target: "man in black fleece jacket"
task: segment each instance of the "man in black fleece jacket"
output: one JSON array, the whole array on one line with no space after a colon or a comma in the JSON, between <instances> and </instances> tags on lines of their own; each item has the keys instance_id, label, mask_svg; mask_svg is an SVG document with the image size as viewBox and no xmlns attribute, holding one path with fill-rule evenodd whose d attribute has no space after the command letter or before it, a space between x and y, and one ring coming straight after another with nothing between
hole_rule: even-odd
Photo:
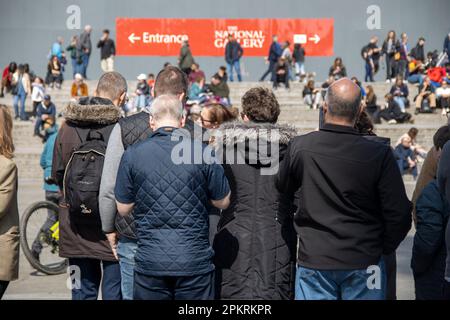
<instances>
[{"instance_id":1,"label":"man in black fleece jacket","mask_svg":"<svg viewBox=\"0 0 450 320\"><path fill-rule=\"evenodd\" d=\"M296 285L296 299L385 299L386 274L382 255L394 252L407 234L411 226L411 203L407 198L402 178L390 147L365 138L353 128L361 110L361 89L346 77L333 83L328 89L324 106L325 123L321 130L291 139L284 161L280 166L277 182L278 190L294 198L295 193L299 190L298 210L294 219L299 239L298 246Z\"/></svg>"}]
</instances>

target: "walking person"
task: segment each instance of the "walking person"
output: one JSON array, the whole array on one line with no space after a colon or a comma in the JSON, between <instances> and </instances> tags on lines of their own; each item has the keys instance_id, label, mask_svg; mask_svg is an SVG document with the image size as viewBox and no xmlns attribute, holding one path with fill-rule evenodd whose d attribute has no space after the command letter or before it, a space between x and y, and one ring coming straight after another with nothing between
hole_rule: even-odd
<instances>
[{"instance_id":1,"label":"walking person","mask_svg":"<svg viewBox=\"0 0 450 320\"><path fill-rule=\"evenodd\" d=\"M52 176L64 193L59 212L60 231L59 252L60 256L69 259L69 269L77 271L81 278L72 288L72 300L94 300L98 298L101 283L102 299L107 300L121 300L120 268L117 260L102 229L98 205L98 195L103 163L103 158L112 128L121 116L121 107L126 102L127 83L123 76L116 72L110 72L102 75L99 80L96 90L96 96L82 98L75 102L69 103L64 113L66 121L62 126L56 139L53 158ZM83 154L89 156L90 162L83 161Z\"/></svg>"},{"instance_id":2,"label":"walking person","mask_svg":"<svg viewBox=\"0 0 450 320\"><path fill-rule=\"evenodd\" d=\"M385 56L386 70L386 82L391 82L391 79L394 79L397 75L397 68L395 59L395 55L398 49L397 44L396 34L394 30L389 31L387 36L383 43L382 48L382 52Z\"/></svg>"},{"instance_id":3,"label":"walking person","mask_svg":"<svg viewBox=\"0 0 450 320\"><path fill-rule=\"evenodd\" d=\"M81 64L79 72L84 77L82 78L87 79L87 70L92 49L92 44L91 40L90 35L92 31L92 27L90 25L86 25L83 32L80 36L79 39L78 50L80 54Z\"/></svg>"},{"instance_id":4,"label":"walking person","mask_svg":"<svg viewBox=\"0 0 450 320\"><path fill-rule=\"evenodd\" d=\"M13 96L13 102L15 114L15 119L19 119L19 117L21 121L27 121L27 116L25 110L26 99L28 94L31 93L31 84L30 79L28 73L26 73L23 65L19 65L17 69L12 78L12 82L13 88L12 92Z\"/></svg>"},{"instance_id":5,"label":"walking person","mask_svg":"<svg viewBox=\"0 0 450 320\"><path fill-rule=\"evenodd\" d=\"M294 220L298 236L298 249L295 297L300 300L313 300L317 299L340 300L369 299L380 300L386 298L386 271L382 255L388 255L395 251L408 232L411 226L411 204L406 196L405 187L390 146L366 138L360 135L354 127L362 109L361 98L361 89L349 79L345 78L334 82L328 89L323 108L325 122L320 130L293 139L289 144L278 174L277 186L280 192L292 199L298 191L298 209ZM370 278L374 269L378 276Z\"/></svg>"},{"instance_id":6,"label":"walking person","mask_svg":"<svg viewBox=\"0 0 450 320\"><path fill-rule=\"evenodd\" d=\"M279 164L283 161L288 142L296 135L296 130L289 126L276 123L281 109L272 90L261 88L253 88L246 92L242 99L242 122L238 121L225 123L217 129L217 136L214 142L217 150L223 150L225 174L231 183L231 203L228 209L222 211L217 233L214 240L215 260L217 271L217 299L237 299L252 300L256 299L273 300L286 300L293 299L294 287L296 237L293 222L294 209L291 201L275 188L275 179ZM226 159L238 159L237 163ZM267 153L269 149L276 152Z\"/></svg>"},{"instance_id":7,"label":"walking person","mask_svg":"<svg viewBox=\"0 0 450 320\"><path fill-rule=\"evenodd\" d=\"M118 124L115 125L108 142L100 187L99 203L102 226L102 230L106 235L111 247L119 259L121 275L121 281L123 300L129 300L133 299L133 292L135 259L135 255L137 248L137 240L133 215L128 215L124 217L118 215L114 190L116 183L116 179L121 159L124 152L131 146L146 139L152 134L152 130L149 126L150 117L149 112L149 108L144 108L142 111L131 116L120 119ZM177 96L180 101L185 102L188 88L188 80L186 74L181 70L174 66L167 66L158 73L152 93L156 97L165 94Z\"/></svg>"},{"instance_id":8,"label":"walking person","mask_svg":"<svg viewBox=\"0 0 450 320\"><path fill-rule=\"evenodd\" d=\"M105 29L101 38L97 44L97 48L100 48L101 67L104 73L105 72L110 72L114 71L114 57L116 53L114 41L109 37L111 32L107 29Z\"/></svg>"},{"instance_id":9,"label":"walking person","mask_svg":"<svg viewBox=\"0 0 450 320\"><path fill-rule=\"evenodd\" d=\"M242 80L240 65L240 60L243 54L243 50L241 46L238 41L234 38L232 34L228 35L228 41L225 47L225 58L227 65L227 71L229 76L229 80L232 82L234 81L233 72L233 68L236 72L237 76L239 82L243 81Z\"/></svg>"},{"instance_id":10,"label":"walking person","mask_svg":"<svg viewBox=\"0 0 450 320\"><path fill-rule=\"evenodd\" d=\"M305 50L300 43L296 43L295 45L294 43L294 48L293 55L292 55L295 71L295 76L296 74L295 80L301 82L306 80L306 75L304 63L305 63L305 57L306 53Z\"/></svg>"},{"instance_id":11,"label":"walking person","mask_svg":"<svg viewBox=\"0 0 450 320\"><path fill-rule=\"evenodd\" d=\"M14 150L12 131L13 125L12 116L7 106L0 104L0 202L0 295L0 301L3 296L10 282L17 279L19 274L19 219L17 197L18 184L17 167L13 160Z\"/></svg>"},{"instance_id":12,"label":"walking person","mask_svg":"<svg viewBox=\"0 0 450 320\"><path fill-rule=\"evenodd\" d=\"M213 258L214 254L209 241L209 229L208 216L211 205L224 210L229 206L230 188L221 165L216 163L214 159L200 142L195 142L185 130L178 130L186 123L182 104L176 96L163 95L155 98L150 111L150 123L153 133L147 140L131 147L123 155L118 172L115 193L118 211L121 215L126 216L132 212L136 222L138 245L135 259L136 263L134 271L134 299L141 300L210 300L214 298L214 269ZM180 143L180 138L185 149L180 156L188 162L180 162L181 159L174 159L172 155ZM194 147L199 149L203 156L201 162L194 162Z\"/></svg>"},{"instance_id":13,"label":"walking person","mask_svg":"<svg viewBox=\"0 0 450 320\"><path fill-rule=\"evenodd\" d=\"M193 58L189 43L187 39L185 39L180 50L180 52L178 60L178 65L180 69L187 74L188 76L191 71L191 68L194 63L194 58Z\"/></svg>"},{"instance_id":14,"label":"walking person","mask_svg":"<svg viewBox=\"0 0 450 320\"><path fill-rule=\"evenodd\" d=\"M72 70L73 78L75 78L75 75L81 72L80 69L81 62L81 58L79 50L79 36L75 35L71 37L71 38L69 46L66 47L66 51L70 52L70 57L72 66Z\"/></svg>"},{"instance_id":15,"label":"walking person","mask_svg":"<svg viewBox=\"0 0 450 320\"><path fill-rule=\"evenodd\" d=\"M270 74L271 75L270 82L274 82L276 76L274 70L277 63L282 54L282 49L279 43L278 42L278 36L274 35L272 38L273 41L270 47L268 56L266 59L266 64L268 63L269 65L267 70L261 77L259 81L264 81L266 77Z\"/></svg>"},{"instance_id":16,"label":"walking person","mask_svg":"<svg viewBox=\"0 0 450 320\"><path fill-rule=\"evenodd\" d=\"M44 180L43 188L45 192L45 200L53 203L59 206L60 192L59 187L53 183L51 176L54 147L58 131L58 127L53 119L49 119L44 123L45 139L45 144L40 159L40 165L43 170L43 182ZM52 231L50 229L58 220L58 215L52 210L48 210L47 217L31 246L31 255L38 261L40 261L40 256L43 247L41 243L42 239L50 239Z\"/></svg>"}]
</instances>

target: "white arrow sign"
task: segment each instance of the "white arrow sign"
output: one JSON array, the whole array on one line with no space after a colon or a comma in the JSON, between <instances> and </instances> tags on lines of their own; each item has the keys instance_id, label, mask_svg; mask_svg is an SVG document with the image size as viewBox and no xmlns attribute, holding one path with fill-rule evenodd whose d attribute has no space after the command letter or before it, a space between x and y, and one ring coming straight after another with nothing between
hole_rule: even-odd
<instances>
[{"instance_id":1,"label":"white arrow sign","mask_svg":"<svg viewBox=\"0 0 450 320\"><path fill-rule=\"evenodd\" d=\"M321 40L319 36L316 34L315 33L314 37L310 37L309 39L310 41L314 41L315 45L316 44Z\"/></svg>"},{"instance_id":2,"label":"white arrow sign","mask_svg":"<svg viewBox=\"0 0 450 320\"><path fill-rule=\"evenodd\" d=\"M142 38L140 37L135 36L135 35L133 32L128 38L130 42L134 44L135 42L135 40L139 40Z\"/></svg>"}]
</instances>

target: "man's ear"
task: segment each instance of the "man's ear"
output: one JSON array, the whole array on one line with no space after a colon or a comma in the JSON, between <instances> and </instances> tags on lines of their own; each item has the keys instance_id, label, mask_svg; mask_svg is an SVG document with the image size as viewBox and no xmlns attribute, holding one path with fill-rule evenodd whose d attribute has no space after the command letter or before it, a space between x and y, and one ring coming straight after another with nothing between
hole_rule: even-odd
<instances>
[{"instance_id":1,"label":"man's ear","mask_svg":"<svg viewBox=\"0 0 450 320\"><path fill-rule=\"evenodd\" d=\"M322 109L323 107L323 114L325 115L328 111L328 104L325 100L323 103Z\"/></svg>"},{"instance_id":2,"label":"man's ear","mask_svg":"<svg viewBox=\"0 0 450 320\"><path fill-rule=\"evenodd\" d=\"M251 121L246 114L242 114L244 115L241 115L242 120L245 122L251 122Z\"/></svg>"},{"instance_id":3,"label":"man's ear","mask_svg":"<svg viewBox=\"0 0 450 320\"><path fill-rule=\"evenodd\" d=\"M155 131L156 127L156 124L154 120L154 117L150 115L149 120L149 125L152 130Z\"/></svg>"},{"instance_id":4,"label":"man's ear","mask_svg":"<svg viewBox=\"0 0 450 320\"><path fill-rule=\"evenodd\" d=\"M127 92L123 92L119 98L119 102L118 105L120 106L124 105L126 100Z\"/></svg>"},{"instance_id":5,"label":"man's ear","mask_svg":"<svg viewBox=\"0 0 450 320\"><path fill-rule=\"evenodd\" d=\"M155 97L154 86L152 86L151 91L151 95L154 99Z\"/></svg>"},{"instance_id":6,"label":"man's ear","mask_svg":"<svg viewBox=\"0 0 450 320\"><path fill-rule=\"evenodd\" d=\"M179 97L178 97L181 102L183 102L185 98L186 94L184 92L180 94Z\"/></svg>"},{"instance_id":7,"label":"man's ear","mask_svg":"<svg viewBox=\"0 0 450 320\"><path fill-rule=\"evenodd\" d=\"M180 122L181 126L181 128L184 128L185 126L186 118L187 117L183 116Z\"/></svg>"}]
</instances>

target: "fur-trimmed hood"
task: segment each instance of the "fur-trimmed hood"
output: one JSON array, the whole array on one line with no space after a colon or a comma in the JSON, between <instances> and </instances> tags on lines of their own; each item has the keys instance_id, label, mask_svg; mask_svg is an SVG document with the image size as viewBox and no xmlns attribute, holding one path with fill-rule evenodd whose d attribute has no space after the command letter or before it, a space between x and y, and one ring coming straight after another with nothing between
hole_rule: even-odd
<instances>
[{"instance_id":1,"label":"fur-trimmed hood","mask_svg":"<svg viewBox=\"0 0 450 320\"><path fill-rule=\"evenodd\" d=\"M298 135L295 128L291 126L268 123L245 122L237 121L223 123L216 131L223 136L223 143L226 145L232 145L251 140L256 140L261 137L261 133L269 143L277 141L282 145L287 145L290 139ZM271 134L271 132L275 132L278 134Z\"/></svg>"},{"instance_id":2,"label":"fur-trimmed hood","mask_svg":"<svg viewBox=\"0 0 450 320\"><path fill-rule=\"evenodd\" d=\"M240 159L245 160L246 164L259 167L279 162L284 156L284 152L290 139L297 135L295 128L287 125L282 125L267 123L260 123L250 122L246 123L236 121L223 124L219 128L215 130L213 146L218 154L229 155L231 148L236 156Z\"/></svg>"},{"instance_id":3,"label":"fur-trimmed hood","mask_svg":"<svg viewBox=\"0 0 450 320\"><path fill-rule=\"evenodd\" d=\"M97 97L84 97L75 102L70 102L64 110L64 115L66 120L76 123L91 124L107 125L116 123L120 119L121 115L120 109L117 107L108 99Z\"/></svg>"}]
</instances>

